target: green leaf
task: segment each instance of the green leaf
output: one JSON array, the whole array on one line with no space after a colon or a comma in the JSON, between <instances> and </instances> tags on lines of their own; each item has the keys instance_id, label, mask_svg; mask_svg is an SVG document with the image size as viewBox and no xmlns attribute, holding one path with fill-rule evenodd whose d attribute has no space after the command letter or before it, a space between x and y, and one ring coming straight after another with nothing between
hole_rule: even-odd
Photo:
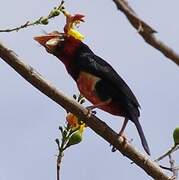
<instances>
[{"instance_id":1,"label":"green leaf","mask_svg":"<svg viewBox=\"0 0 179 180\"><path fill-rule=\"evenodd\" d=\"M68 142L66 146L66 148L72 145L74 145L80 143L82 140L82 136L81 132L77 131L78 132L73 133Z\"/></svg>"},{"instance_id":2,"label":"green leaf","mask_svg":"<svg viewBox=\"0 0 179 180\"><path fill-rule=\"evenodd\" d=\"M179 127L176 127L173 132L173 138L175 145L178 145L179 143Z\"/></svg>"}]
</instances>

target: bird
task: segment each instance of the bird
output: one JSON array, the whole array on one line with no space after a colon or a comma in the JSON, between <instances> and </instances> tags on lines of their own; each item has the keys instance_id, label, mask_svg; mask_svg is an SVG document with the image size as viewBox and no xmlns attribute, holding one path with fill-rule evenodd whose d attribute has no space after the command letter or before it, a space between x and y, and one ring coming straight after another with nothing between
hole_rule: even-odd
<instances>
[{"instance_id":1,"label":"bird","mask_svg":"<svg viewBox=\"0 0 179 180\"><path fill-rule=\"evenodd\" d=\"M139 109L140 107L139 103L137 99L127 84L110 64L92 51L87 44L84 43L81 39L67 33L63 33L56 31L47 34L34 37L35 40L46 49L47 52L57 57L65 66L68 73L76 83L79 90L82 95L93 104L90 108L98 108L116 116L120 116L124 117L124 122L118 136L124 136L124 130L129 120L131 120L135 125L139 134L141 141L143 147L147 154L150 155L150 150L142 128L139 119L140 113Z\"/></svg>"}]
</instances>

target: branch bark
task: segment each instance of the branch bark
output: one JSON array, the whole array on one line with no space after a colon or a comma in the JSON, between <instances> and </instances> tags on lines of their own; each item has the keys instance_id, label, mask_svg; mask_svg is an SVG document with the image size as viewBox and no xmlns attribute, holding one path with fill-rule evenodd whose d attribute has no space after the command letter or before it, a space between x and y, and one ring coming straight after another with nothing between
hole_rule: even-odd
<instances>
[{"instance_id":1,"label":"branch bark","mask_svg":"<svg viewBox=\"0 0 179 180\"><path fill-rule=\"evenodd\" d=\"M24 63L24 61L16 54L11 50L6 47L0 42L0 57L8 64L18 73L26 80L40 91L65 109L74 114L81 119L83 119L86 124L94 131L100 136L104 138L108 142L137 165L141 167L146 173L152 177L157 180L170 180L170 179L157 164L146 156L142 154L135 149L128 143L124 144L122 137L119 139L117 134L105 123L95 116L93 115L90 117L87 116L88 110L72 99L68 97L63 93L55 88L51 83L46 80L32 67Z\"/></svg>"},{"instance_id":2,"label":"branch bark","mask_svg":"<svg viewBox=\"0 0 179 180\"><path fill-rule=\"evenodd\" d=\"M146 23L140 18L139 18L135 12L125 0L113 0L119 10L120 10L124 13L131 24L138 32L147 43L165 55L163 56L165 56L171 60L176 64L179 65L179 54L176 53L173 49L168 46L163 42L155 37L154 33L156 33L156 31Z\"/></svg>"}]
</instances>

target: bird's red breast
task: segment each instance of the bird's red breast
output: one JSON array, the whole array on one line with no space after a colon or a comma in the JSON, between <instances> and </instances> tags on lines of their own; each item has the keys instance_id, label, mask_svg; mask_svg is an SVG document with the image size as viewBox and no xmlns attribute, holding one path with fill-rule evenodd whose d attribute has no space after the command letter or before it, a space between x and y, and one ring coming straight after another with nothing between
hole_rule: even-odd
<instances>
[{"instance_id":1,"label":"bird's red breast","mask_svg":"<svg viewBox=\"0 0 179 180\"><path fill-rule=\"evenodd\" d=\"M80 91L83 96L89 100L95 105L95 104L99 104L101 102L99 98L97 96L95 91L95 87L96 83L101 79L97 77L88 73L84 72L80 72L79 77L77 80L77 84Z\"/></svg>"},{"instance_id":2,"label":"bird's red breast","mask_svg":"<svg viewBox=\"0 0 179 180\"><path fill-rule=\"evenodd\" d=\"M95 86L98 81L100 81L100 78L93 75L89 73L85 72L80 72L79 76L77 80L77 85L81 94L87 99L94 105L97 105L102 103L102 100L99 98L95 89ZM121 106L117 103L112 102L112 99L110 99L106 101L106 103L100 107L99 108L114 115L121 115L120 112ZM105 92L105 89L104 90Z\"/></svg>"}]
</instances>

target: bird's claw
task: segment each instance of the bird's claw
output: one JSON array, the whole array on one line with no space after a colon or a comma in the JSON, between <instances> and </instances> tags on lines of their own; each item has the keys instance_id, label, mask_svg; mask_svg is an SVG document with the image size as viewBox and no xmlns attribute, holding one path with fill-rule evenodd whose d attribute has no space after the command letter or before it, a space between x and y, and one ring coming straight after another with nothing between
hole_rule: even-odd
<instances>
[{"instance_id":1,"label":"bird's claw","mask_svg":"<svg viewBox=\"0 0 179 180\"><path fill-rule=\"evenodd\" d=\"M88 110L88 111L86 115L88 116L86 117L91 117L91 115L95 115L97 112L91 109L95 109L91 106L89 106L85 108Z\"/></svg>"},{"instance_id":2,"label":"bird's claw","mask_svg":"<svg viewBox=\"0 0 179 180\"><path fill-rule=\"evenodd\" d=\"M111 150L111 152L116 152L117 149L113 146Z\"/></svg>"}]
</instances>

